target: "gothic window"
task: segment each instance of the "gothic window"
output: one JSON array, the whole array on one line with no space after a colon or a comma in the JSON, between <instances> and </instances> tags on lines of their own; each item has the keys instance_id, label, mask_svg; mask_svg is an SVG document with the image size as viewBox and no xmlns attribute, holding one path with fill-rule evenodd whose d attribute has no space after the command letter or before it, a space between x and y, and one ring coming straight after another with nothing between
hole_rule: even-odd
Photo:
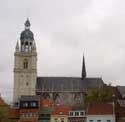
<instances>
[{"instance_id":1,"label":"gothic window","mask_svg":"<svg viewBox=\"0 0 125 122\"><path fill-rule=\"evenodd\" d=\"M23 66L24 69L28 69L28 60L26 59L24 59Z\"/></svg>"},{"instance_id":2,"label":"gothic window","mask_svg":"<svg viewBox=\"0 0 125 122\"><path fill-rule=\"evenodd\" d=\"M29 85L27 81L26 84L27 87Z\"/></svg>"}]
</instances>

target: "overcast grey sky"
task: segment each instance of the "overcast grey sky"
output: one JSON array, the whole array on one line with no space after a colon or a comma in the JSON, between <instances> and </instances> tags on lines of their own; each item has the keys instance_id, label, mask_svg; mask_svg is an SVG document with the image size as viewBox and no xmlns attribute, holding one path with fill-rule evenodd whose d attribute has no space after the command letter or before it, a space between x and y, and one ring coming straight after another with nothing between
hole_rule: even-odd
<instances>
[{"instance_id":1,"label":"overcast grey sky","mask_svg":"<svg viewBox=\"0 0 125 122\"><path fill-rule=\"evenodd\" d=\"M4 97L10 99L12 95L13 81L14 50L15 49L16 41L19 40L21 31L23 31L24 27L24 23L27 17L30 19L31 25L31 29L35 35L35 39L37 47L38 57L38 76L81 76L82 64L83 53L84 51L87 73L87 77L102 77L105 83L112 83L116 85L125 85L125 6L125 0L0 0L0 56L0 91Z\"/></svg>"}]
</instances>

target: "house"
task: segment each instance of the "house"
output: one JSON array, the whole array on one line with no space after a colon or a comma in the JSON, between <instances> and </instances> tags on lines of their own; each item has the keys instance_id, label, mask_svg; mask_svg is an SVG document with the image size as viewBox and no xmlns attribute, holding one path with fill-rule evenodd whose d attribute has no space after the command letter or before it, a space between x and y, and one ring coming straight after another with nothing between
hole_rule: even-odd
<instances>
[{"instance_id":1,"label":"house","mask_svg":"<svg viewBox=\"0 0 125 122\"><path fill-rule=\"evenodd\" d=\"M9 113L9 118L10 122L19 122L19 108L10 108Z\"/></svg>"},{"instance_id":2,"label":"house","mask_svg":"<svg viewBox=\"0 0 125 122\"><path fill-rule=\"evenodd\" d=\"M86 122L86 113L84 108L80 106L78 107L73 107L71 111L69 111L69 113L68 122Z\"/></svg>"},{"instance_id":3,"label":"house","mask_svg":"<svg viewBox=\"0 0 125 122\"><path fill-rule=\"evenodd\" d=\"M58 106L55 106L51 116L51 122L68 122L68 115L70 110L71 112L71 106L67 106L62 105Z\"/></svg>"},{"instance_id":4,"label":"house","mask_svg":"<svg viewBox=\"0 0 125 122\"><path fill-rule=\"evenodd\" d=\"M112 103L93 103L89 105L86 112L87 113L86 118L86 122L115 122L115 117L114 104Z\"/></svg>"},{"instance_id":5,"label":"house","mask_svg":"<svg viewBox=\"0 0 125 122\"><path fill-rule=\"evenodd\" d=\"M51 116L53 109L52 107L41 107L40 109L39 118L39 122L50 122Z\"/></svg>"},{"instance_id":6,"label":"house","mask_svg":"<svg viewBox=\"0 0 125 122\"><path fill-rule=\"evenodd\" d=\"M125 100L117 100L116 105L116 118L117 122L122 122L124 120L125 122Z\"/></svg>"},{"instance_id":7,"label":"house","mask_svg":"<svg viewBox=\"0 0 125 122\"><path fill-rule=\"evenodd\" d=\"M39 100L39 96L21 96L20 103L20 122L38 122L39 112L39 103L40 105Z\"/></svg>"}]
</instances>

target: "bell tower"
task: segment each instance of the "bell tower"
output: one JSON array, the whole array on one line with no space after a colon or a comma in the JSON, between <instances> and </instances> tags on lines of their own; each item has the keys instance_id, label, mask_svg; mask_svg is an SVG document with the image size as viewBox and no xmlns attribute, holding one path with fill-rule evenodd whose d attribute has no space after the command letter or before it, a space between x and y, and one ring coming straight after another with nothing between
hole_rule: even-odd
<instances>
[{"instance_id":1,"label":"bell tower","mask_svg":"<svg viewBox=\"0 0 125 122\"><path fill-rule=\"evenodd\" d=\"M20 36L20 42L17 41L17 42L14 55L15 59L14 60L14 86L13 101L14 103L18 103L19 100L22 95L35 95L36 80L37 76L37 56L36 47L34 39L34 35L32 31L30 29L30 25L31 25L29 20L27 19L24 25L25 25L25 29L22 32Z\"/></svg>"}]
</instances>

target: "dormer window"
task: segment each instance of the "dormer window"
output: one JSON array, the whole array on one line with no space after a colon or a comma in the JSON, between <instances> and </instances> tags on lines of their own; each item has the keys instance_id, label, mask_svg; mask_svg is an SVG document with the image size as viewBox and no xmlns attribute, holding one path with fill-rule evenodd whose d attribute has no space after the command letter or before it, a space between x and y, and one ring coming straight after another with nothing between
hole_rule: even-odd
<instances>
[{"instance_id":1,"label":"dormer window","mask_svg":"<svg viewBox=\"0 0 125 122\"><path fill-rule=\"evenodd\" d=\"M83 116L84 114L84 112L80 112L80 115Z\"/></svg>"},{"instance_id":2,"label":"dormer window","mask_svg":"<svg viewBox=\"0 0 125 122\"><path fill-rule=\"evenodd\" d=\"M28 107L28 103L26 102L24 102L23 105L23 107Z\"/></svg>"},{"instance_id":3,"label":"dormer window","mask_svg":"<svg viewBox=\"0 0 125 122\"><path fill-rule=\"evenodd\" d=\"M31 107L36 107L37 106L36 102L31 102Z\"/></svg>"},{"instance_id":4,"label":"dormer window","mask_svg":"<svg viewBox=\"0 0 125 122\"><path fill-rule=\"evenodd\" d=\"M62 113L64 112L59 112L60 115L64 114Z\"/></svg>"},{"instance_id":5,"label":"dormer window","mask_svg":"<svg viewBox=\"0 0 125 122\"><path fill-rule=\"evenodd\" d=\"M79 116L79 112L75 112L75 116Z\"/></svg>"},{"instance_id":6,"label":"dormer window","mask_svg":"<svg viewBox=\"0 0 125 122\"><path fill-rule=\"evenodd\" d=\"M70 112L70 116L73 116L73 112Z\"/></svg>"}]
</instances>

